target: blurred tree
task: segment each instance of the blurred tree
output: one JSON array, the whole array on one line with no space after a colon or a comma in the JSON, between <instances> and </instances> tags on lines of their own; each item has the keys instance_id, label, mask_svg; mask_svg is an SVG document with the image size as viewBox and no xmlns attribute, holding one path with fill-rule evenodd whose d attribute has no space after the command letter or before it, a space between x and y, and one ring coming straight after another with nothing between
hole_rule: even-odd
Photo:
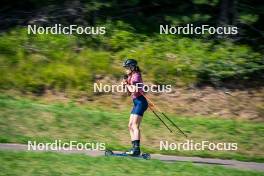
<instances>
[{"instance_id":1,"label":"blurred tree","mask_svg":"<svg viewBox=\"0 0 264 176\"><path fill-rule=\"evenodd\" d=\"M221 25L235 25L236 19L236 1L234 0L221 0L220 2L220 6L219 23Z\"/></svg>"}]
</instances>

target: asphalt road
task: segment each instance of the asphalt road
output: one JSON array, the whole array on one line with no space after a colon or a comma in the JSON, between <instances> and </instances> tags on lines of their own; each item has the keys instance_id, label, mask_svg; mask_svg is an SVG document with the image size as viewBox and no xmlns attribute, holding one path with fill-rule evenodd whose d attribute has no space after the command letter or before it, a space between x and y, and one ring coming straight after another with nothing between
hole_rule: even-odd
<instances>
[{"instance_id":1,"label":"asphalt road","mask_svg":"<svg viewBox=\"0 0 264 176\"><path fill-rule=\"evenodd\" d=\"M151 158L159 160L170 163L171 162L191 162L195 164L202 165L217 165L221 166L234 168L242 170L251 170L260 171L264 172L264 163L249 162L245 162L234 160L228 160L212 158L189 157L177 156L173 156L157 154L151 154ZM81 153L94 157L100 156L104 156L104 151L99 151L79 150L74 149L72 150L48 150L51 151L63 153ZM24 144L12 144L0 143L0 150L15 150L28 151L28 146ZM38 150L35 152L45 152L42 150Z\"/></svg>"}]
</instances>

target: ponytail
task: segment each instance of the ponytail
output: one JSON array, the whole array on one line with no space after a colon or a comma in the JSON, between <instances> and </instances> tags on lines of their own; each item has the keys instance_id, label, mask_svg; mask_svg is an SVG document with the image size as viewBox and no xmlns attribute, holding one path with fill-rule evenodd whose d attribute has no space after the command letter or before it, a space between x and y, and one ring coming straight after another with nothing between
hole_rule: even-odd
<instances>
[{"instance_id":1,"label":"ponytail","mask_svg":"<svg viewBox=\"0 0 264 176\"><path fill-rule=\"evenodd\" d=\"M137 66L135 66L133 71L138 72L140 73L141 71L139 67Z\"/></svg>"}]
</instances>

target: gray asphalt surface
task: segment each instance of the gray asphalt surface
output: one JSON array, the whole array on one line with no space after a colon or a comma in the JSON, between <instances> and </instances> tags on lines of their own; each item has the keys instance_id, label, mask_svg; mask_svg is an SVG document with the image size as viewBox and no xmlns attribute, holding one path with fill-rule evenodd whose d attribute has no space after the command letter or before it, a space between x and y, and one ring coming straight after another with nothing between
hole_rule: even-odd
<instances>
[{"instance_id":1,"label":"gray asphalt surface","mask_svg":"<svg viewBox=\"0 0 264 176\"><path fill-rule=\"evenodd\" d=\"M191 162L195 164L202 165L216 165L244 170L251 170L260 171L264 172L264 163L249 162L245 162L234 160L229 160L210 158L190 157L177 156L173 156L157 154L151 154L151 158L154 159L160 160L166 162ZM100 156L104 156L104 151L98 151L78 150L75 149L71 150L48 150L51 151L63 153L82 153L91 156L95 157ZM17 150L28 151L28 146L24 144L9 144L1 143L0 146L0 150ZM35 151L38 152L44 152L46 151L40 150Z\"/></svg>"}]
</instances>

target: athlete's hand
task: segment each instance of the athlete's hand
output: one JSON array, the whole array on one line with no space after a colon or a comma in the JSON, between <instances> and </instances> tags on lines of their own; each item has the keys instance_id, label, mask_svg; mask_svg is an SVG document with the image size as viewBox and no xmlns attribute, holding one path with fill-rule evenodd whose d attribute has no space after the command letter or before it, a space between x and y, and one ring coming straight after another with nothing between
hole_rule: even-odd
<instances>
[{"instance_id":1,"label":"athlete's hand","mask_svg":"<svg viewBox=\"0 0 264 176\"><path fill-rule=\"evenodd\" d=\"M127 80L123 79L121 83L123 85L127 85Z\"/></svg>"},{"instance_id":2,"label":"athlete's hand","mask_svg":"<svg viewBox=\"0 0 264 176\"><path fill-rule=\"evenodd\" d=\"M121 83L122 86L125 87L126 87L127 83L127 81L123 80Z\"/></svg>"}]
</instances>

